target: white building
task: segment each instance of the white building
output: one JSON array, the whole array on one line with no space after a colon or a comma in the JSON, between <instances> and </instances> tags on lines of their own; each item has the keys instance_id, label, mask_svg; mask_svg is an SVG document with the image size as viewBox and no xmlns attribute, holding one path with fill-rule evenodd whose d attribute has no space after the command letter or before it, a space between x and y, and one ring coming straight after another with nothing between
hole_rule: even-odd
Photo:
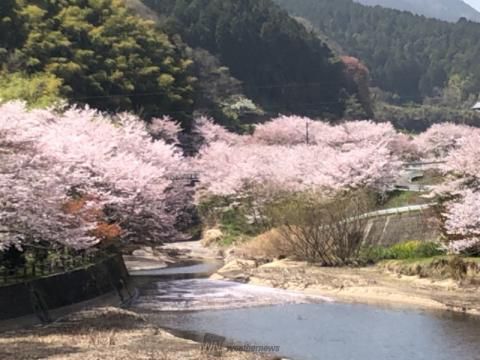
<instances>
[{"instance_id":1,"label":"white building","mask_svg":"<svg viewBox=\"0 0 480 360\"><path fill-rule=\"evenodd\" d=\"M480 112L480 102L477 102L472 108L473 110L478 111Z\"/></svg>"}]
</instances>

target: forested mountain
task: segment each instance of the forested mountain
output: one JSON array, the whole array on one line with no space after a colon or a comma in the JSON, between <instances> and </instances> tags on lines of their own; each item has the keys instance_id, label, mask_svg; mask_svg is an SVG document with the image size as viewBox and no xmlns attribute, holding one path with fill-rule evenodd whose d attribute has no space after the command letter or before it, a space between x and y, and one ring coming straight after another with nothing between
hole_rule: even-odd
<instances>
[{"instance_id":1,"label":"forested mountain","mask_svg":"<svg viewBox=\"0 0 480 360\"><path fill-rule=\"evenodd\" d=\"M466 101L472 101L471 97L476 97L480 90L480 24L463 20L453 24L433 19L428 19L405 12L377 7L364 6L349 0L276 0L276 2L288 10L292 15L304 17L323 33L330 37L346 51L365 62L370 70L374 85L393 94L389 100L399 103L415 101L420 102L429 97L441 98L447 95L455 100L457 106Z\"/></svg>"},{"instance_id":2,"label":"forested mountain","mask_svg":"<svg viewBox=\"0 0 480 360\"><path fill-rule=\"evenodd\" d=\"M472 7L461 0L354 0L357 2L365 5L374 6L378 5L383 7L407 11L428 17L452 22L456 22L462 17L473 21L480 22L480 13Z\"/></svg>"},{"instance_id":3,"label":"forested mountain","mask_svg":"<svg viewBox=\"0 0 480 360\"><path fill-rule=\"evenodd\" d=\"M96 108L109 111L133 111L148 117L169 114L188 125L195 110L214 116L221 122L238 126L240 117L247 113L259 116L265 108L265 114L292 113L335 118L342 116L348 107L348 114L372 114L364 69L354 61L349 65L344 63L321 38L309 31L270 0L100 0L1 0L0 5L0 98L4 100L19 98L26 99L31 106L46 106L60 98L76 103L86 103Z\"/></svg>"},{"instance_id":4,"label":"forested mountain","mask_svg":"<svg viewBox=\"0 0 480 360\"><path fill-rule=\"evenodd\" d=\"M283 11L270 0L144 0L145 4L162 16L167 16L167 26L180 34L187 44L193 48L203 48L218 58L221 63L229 68L232 75L243 83L243 88L248 96L258 102L268 113L291 112L313 115L322 115L329 113L338 116L342 114L349 95L346 91L344 66L326 44Z\"/></svg>"}]
</instances>

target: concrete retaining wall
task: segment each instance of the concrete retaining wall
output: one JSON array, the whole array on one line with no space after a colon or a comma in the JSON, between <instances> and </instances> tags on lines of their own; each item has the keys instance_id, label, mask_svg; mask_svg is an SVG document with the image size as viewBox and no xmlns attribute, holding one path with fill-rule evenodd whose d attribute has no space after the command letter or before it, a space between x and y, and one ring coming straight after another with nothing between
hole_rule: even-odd
<instances>
[{"instance_id":1,"label":"concrete retaining wall","mask_svg":"<svg viewBox=\"0 0 480 360\"><path fill-rule=\"evenodd\" d=\"M0 287L0 320L35 314L43 321L49 321L48 310L57 308L88 300L115 290L119 292L119 296L126 296L127 290L128 273L121 255L117 254L107 258L100 262L87 267L64 273L41 278L18 284Z\"/></svg>"},{"instance_id":2,"label":"concrete retaining wall","mask_svg":"<svg viewBox=\"0 0 480 360\"><path fill-rule=\"evenodd\" d=\"M440 231L434 220L434 214L429 210L424 211L418 211L382 216L376 217L369 219L366 229L364 238L364 242L369 245L377 245L390 246L405 241L413 240L426 241L434 241L439 237Z\"/></svg>"}]
</instances>

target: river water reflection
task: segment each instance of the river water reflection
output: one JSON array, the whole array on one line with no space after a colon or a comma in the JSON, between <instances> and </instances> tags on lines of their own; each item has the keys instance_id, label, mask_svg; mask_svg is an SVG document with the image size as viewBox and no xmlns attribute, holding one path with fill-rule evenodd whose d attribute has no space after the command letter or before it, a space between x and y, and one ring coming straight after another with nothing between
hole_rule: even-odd
<instances>
[{"instance_id":1,"label":"river water reflection","mask_svg":"<svg viewBox=\"0 0 480 360\"><path fill-rule=\"evenodd\" d=\"M299 360L440 360L480 360L480 319L462 314L426 312L377 308L369 306L334 303L322 303L320 304L292 304L238 309L159 314L156 319L162 326L183 331L192 331L199 334L211 333L225 337L231 341L262 345L280 346L280 354Z\"/></svg>"},{"instance_id":2,"label":"river water reflection","mask_svg":"<svg viewBox=\"0 0 480 360\"><path fill-rule=\"evenodd\" d=\"M299 293L222 281L192 278L181 280L175 279L175 270L181 279L190 268L160 271L154 275L169 275L165 278L150 281L140 289L138 298L132 307L138 311L148 314L148 318L162 327L171 329L199 340L207 333L225 337L229 343L243 343L280 347L280 354L298 360L480 360L480 318L456 313L396 309L356 304L336 303L327 298L306 296Z\"/></svg>"}]
</instances>

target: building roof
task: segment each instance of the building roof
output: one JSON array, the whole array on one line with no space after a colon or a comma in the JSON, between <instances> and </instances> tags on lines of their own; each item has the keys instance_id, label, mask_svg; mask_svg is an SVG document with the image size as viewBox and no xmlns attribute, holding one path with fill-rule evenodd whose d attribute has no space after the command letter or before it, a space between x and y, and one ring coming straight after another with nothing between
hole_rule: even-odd
<instances>
[{"instance_id":1,"label":"building roof","mask_svg":"<svg viewBox=\"0 0 480 360\"><path fill-rule=\"evenodd\" d=\"M480 102L478 102L471 108L474 110L480 111Z\"/></svg>"}]
</instances>

